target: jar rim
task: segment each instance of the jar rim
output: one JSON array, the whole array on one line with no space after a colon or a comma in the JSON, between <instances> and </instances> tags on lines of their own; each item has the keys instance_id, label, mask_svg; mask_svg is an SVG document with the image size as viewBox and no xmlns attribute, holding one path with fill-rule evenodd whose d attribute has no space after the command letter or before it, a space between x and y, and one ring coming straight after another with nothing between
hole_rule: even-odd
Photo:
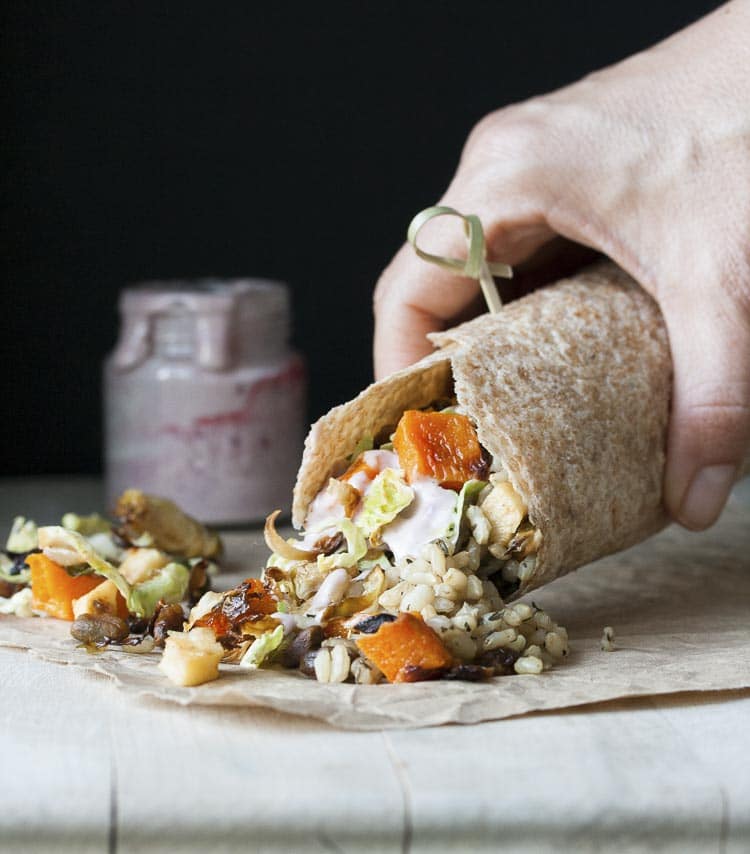
<instances>
[{"instance_id":1,"label":"jar rim","mask_svg":"<svg viewBox=\"0 0 750 854\"><path fill-rule=\"evenodd\" d=\"M288 284L272 279L246 277L238 278L204 277L195 279L172 279L143 281L126 287L120 294L119 307L122 314L139 314L148 315L167 312L177 309L198 312L227 312L237 310L241 305L261 300L267 309L287 309L289 296Z\"/></svg>"}]
</instances>

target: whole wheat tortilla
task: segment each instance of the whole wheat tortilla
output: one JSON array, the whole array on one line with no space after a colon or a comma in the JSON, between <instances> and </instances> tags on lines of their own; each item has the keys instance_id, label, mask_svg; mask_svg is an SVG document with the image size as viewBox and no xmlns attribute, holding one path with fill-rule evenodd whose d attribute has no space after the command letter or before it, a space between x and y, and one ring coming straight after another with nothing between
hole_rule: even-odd
<instances>
[{"instance_id":1,"label":"whole wheat tortilla","mask_svg":"<svg viewBox=\"0 0 750 854\"><path fill-rule=\"evenodd\" d=\"M420 362L368 387L353 400L330 411L313 425L308 435L294 493L293 520L300 527L310 502L365 433L373 435L395 425L404 409L421 407L450 392L452 376L458 401L475 420L482 445L504 464L512 484L527 503L529 519L543 533L534 571L515 595L521 595L584 564L644 540L667 524L662 492L671 381L671 361L666 331L658 305L628 275L611 263L602 263L505 306L500 313L481 317L429 338L440 349Z\"/></svg>"}]
</instances>

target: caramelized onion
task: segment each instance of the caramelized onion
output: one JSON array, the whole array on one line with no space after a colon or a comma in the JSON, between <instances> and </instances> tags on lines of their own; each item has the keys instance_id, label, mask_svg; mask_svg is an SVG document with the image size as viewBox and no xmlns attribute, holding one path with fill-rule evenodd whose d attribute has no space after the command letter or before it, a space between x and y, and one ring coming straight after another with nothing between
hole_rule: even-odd
<instances>
[{"instance_id":1,"label":"caramelized onion","mask_svg":"<svg viewBox=\"0 0 750 854\"><path fill-rule=\"evenodd\" d=\"M264 529L264 537L266 544L271 551L288 560L301 561L305 561L314 560L320 552L316 550L306 550L300 549L286 542L275 529L275 522L282 510L276 510L269 515L266 519Z\"/></svg>"}]
</instances>

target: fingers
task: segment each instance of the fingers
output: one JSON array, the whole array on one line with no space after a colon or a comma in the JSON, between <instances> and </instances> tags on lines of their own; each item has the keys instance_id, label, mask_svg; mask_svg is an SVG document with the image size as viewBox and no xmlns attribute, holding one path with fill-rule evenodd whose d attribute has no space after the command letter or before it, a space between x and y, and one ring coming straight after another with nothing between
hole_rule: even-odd
<instances>
[{"instance_id":1,"label":"fingers","mask_svg":"<svg viewBox=\"0 0 750 854\"><path fill-rule=\"evenodd\" d=\"M691 300L689 291L678 305L673 301L662 304L670 339L674 368L673 399L668 442L668 455L665 482L665 501L670 514L684 526L694 530L706 528L718 518L750 448L750 323L748 317L730 297L707 288Z\"/></svg>"},{"instance_id":2,"label":"fingers","mask_svg":"<svg viewBox=\"0 0 750 854\"><path fill-rule=\"evenodd\" d=\"M432 347L426 336L431 332L441 329L443 325L443 315L460 301L459 289L464 288L465 299L471 299L472 283L452 277L437 268L422 262L426 269L422 270L412 257L414 251L405 244L384 272L377 286L375 298L375 312L374 361L376 380L415 362L432 351ZM427 300L421 298L423 293L427 294Z\"/></svg>"},{"instance_id":3,"label":"fingers","mask_svg":"<svg viewBox=\"0 0 750 854\"><path fill-rule=\"evenodd\" d=\"M536 123L528 121L524 110L516 108L487 117L479 124L468 140L458 171L440 204L450 206L465 214L477 214L484 225L488 259L514 265L525 260L554 236L543 215L551 181L540 152L550 150L538 144L544 135ZM430 352L432 348L425 337L427 333L445 328L480 308L478 283L464 279L418 258L410 246L405 244L382 275L375 292L375 371L378 378L401 368ZM461 221L453 217L439 217L429 222L419 234L420 247L434 254L462 258L466 256L466 244Z\"/></svg>"}]
</instances>

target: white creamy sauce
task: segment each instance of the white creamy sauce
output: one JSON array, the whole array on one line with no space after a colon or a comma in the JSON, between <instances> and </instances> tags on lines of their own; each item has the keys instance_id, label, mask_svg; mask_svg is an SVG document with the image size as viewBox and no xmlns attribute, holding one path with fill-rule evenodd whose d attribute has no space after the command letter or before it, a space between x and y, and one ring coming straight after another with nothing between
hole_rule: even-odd
<instances>
[{"instance_id":1,"label":"white creamy sauce","mask_svg":"<svg viewBox=\"0 0 750 854\"><path fill-rule=\"evenodd\" d=\"M361 494L364 494L371 483L370 474L369 470L365 469L357 472L346 481Z\"/></svg>"},{"instance_id":2,"label":"white creamy sauce","mask_svg":"<svg viewBox=\"0 0 750 854\"><path fill-rule=\"evenodd\" d=\"M304 548L311 548L317 540L326 533L324 527L344 517L344 507L326 487L320 491L311 504L305 520L304 527L306 532L302 542Z\"/></svg>"},{"instance_id":3,"label":"white creamy sauce","mask_svg":"<svg viewBox=\"0 0 750 854\"><path fill-rule=\"evenodd\" d=\"M362 457L366 465L378 473L387 468L392 468L400 470L399 458L395 452L387 450L371 450L363 453Z\"/></svg>"},{"instance_id":4,"label":"white creamy sauce","mask_svg":"<svg viewBox=\"0 0 750 854\"><path fill-rule=\"evenodd\" d=\"M423 546L445 534L451 521L457 503L457 494L453 491L440 487L435 480L428 478L413 481L410 485L416 496L410 506L391 523L381 530L383 541L393 553L395 562L399 562L405 557L419 558Z\"/></svg>"}]
</instances>

